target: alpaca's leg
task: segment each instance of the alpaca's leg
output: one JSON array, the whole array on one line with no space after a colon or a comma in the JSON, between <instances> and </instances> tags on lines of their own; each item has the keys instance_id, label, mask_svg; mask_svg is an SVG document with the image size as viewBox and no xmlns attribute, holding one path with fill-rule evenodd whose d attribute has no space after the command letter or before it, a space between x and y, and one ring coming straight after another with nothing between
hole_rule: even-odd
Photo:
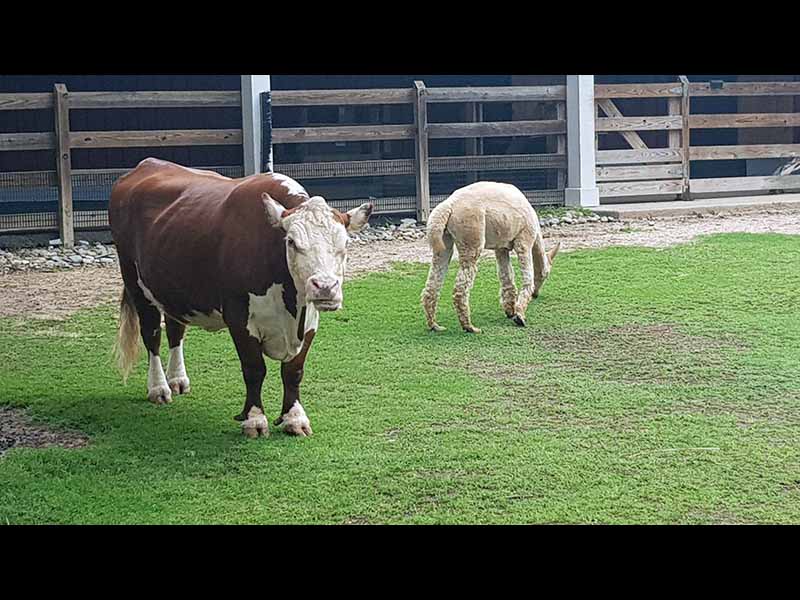
<instances>
[{"instance_id":1,"label":"alpaca's leg","mask_svg":"<svg viewBox=\"0 0 800 600\"><path fill-rule=\"evenodd\" d=\"M534 272L532 250L532 245L521 241L516 241L514 245L514 249L518 257L522 276L522 286L517 297L514 318L515 323L520 326L525 326L525 317L527 308L533 294L534 288Z\"/></svg>"},{"instance_id":2,"label":"alpaca's leg","mask_svg":"<svg viewBox=\"0 0 800 600\"><path fill-rule=\"evenodd\" d=\"M507 317L510 318L514 317L517 294L513 269L510 259L510 254L508 249L497 249L495 252L497 264L497 271L501 286L500 289L500 303Z\"/></svg>"},{"instance_id":3,"label":"alpaca's leg","mask_svg":"<svg viewBox=\"0 0 800 600\"><path fill-rule=\"evenodd\" d=\"M477 271L477 264L480 251L473 248L462 249L459 245L459 260L460 268L455 283L453 295L453 300L456 312L461 326L466 332L473 333L480 333L480 329L473 326L471 322L470 309L469 303L470 291L473 285Z\"/></svg>"},{"instance_id":4,"label":"alpaca's leg","mask_svg":"<svg viewBox=\"0 0 800 600\"><path fill-rule=\"evenodd\" d=\"M425 313L428 328L435 331L443 331L445 328L436 323L436 310L441 291L448 269L449 263L452 257L453 251L453 238L446 234L443 237L445 245L445 250L440 253L434 253L426 284L421 296L421 302Z\"/></svg>"},{"instance_id":5,"label":"alpaca's leg","mask_svg":"<svg viewBox=\"0 0 800 600\"><path fill-rule=\"evenodd\" d=\"M534 285L532 295L533 298L537 298L540 290L544 282L549 275L551 267L547 256L545 250L543 239L539 236L533 244L532 253L534 272Z\"/></svg>"}]
</instances>

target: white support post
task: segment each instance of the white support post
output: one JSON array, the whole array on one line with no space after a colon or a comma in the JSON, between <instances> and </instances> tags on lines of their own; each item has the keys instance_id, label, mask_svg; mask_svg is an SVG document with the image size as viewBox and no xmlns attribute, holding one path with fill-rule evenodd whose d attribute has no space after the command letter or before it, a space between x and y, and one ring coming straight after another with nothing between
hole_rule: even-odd
<instances>
[{"instance_id":1,"label":"white support post","mask_svg":"<svg viewBox=\"0 0 800 600\"><path fill-rule=\"evenodd\" d=\"M596 110L594 96L594 75L567 75L566 105L568 170L567 177L567 187L565 191L565 202L567 206L599 207L599 193L596 182L595 127Z\"/></svg>"},{"instance_id":2,"label":"white support post","mask_svg":"<svg viewBox=\"0 0 800 600\"><path fill-rule=\"evenodd\" d=\"M260 93L270 91L270 75L241 75L241 84L242 124L243 141L244 176L253 175L262 171L262 131ZM270 155L267 161L270 169L272 169L272 156L270 147Z\"/></svg>"}]
</instances>

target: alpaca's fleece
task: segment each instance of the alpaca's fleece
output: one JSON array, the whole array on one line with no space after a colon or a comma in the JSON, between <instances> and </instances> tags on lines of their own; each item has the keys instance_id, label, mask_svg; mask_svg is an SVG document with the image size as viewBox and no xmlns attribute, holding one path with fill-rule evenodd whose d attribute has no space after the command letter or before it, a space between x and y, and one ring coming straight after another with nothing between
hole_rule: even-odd
<instances>
[{"instance_id":1,"label":"alpaca's fleece","mask_svg":"<svg viewBox=\"0 0 800 600\"><path fill-rule=\"evenodd\" d=\"M433 255L432 265L421 299L429 329L442 330L435 320L436 307L454 245L458 249L460 268L454 291L454 303L460 324L465 331L479 332L470 321L469 293L474 281L479 256L484 249L495 249L498 260L498 273L501 283L501 304L507 315L520 325L524 325L525 312L530 299L537 296L550 271L552 262L559 248L559 244L549 252L545 251L538 217L524 194L513 185L491 182L479 182L458 190L433 210L428 221L428 239ZM518 295L509 261L509 250L514 250L518 256L523 277L523 286Z\"/></svg>"}]
</instances>

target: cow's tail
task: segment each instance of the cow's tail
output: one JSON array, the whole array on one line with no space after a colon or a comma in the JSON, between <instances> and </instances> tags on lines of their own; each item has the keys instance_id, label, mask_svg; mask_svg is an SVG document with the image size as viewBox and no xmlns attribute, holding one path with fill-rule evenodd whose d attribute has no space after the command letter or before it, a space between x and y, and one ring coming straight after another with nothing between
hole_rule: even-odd
<instances>
[{"instance_id":1,"label":"cow's tail","mask_svg":"<svg viewBox=\"0 0 800 600\"><path fill-rule=\"evenodd\" d=\"M428 241L434 254L439 254L445 251L446 247L444 241L444 232L452 212L452 206L445 202L440 204L430 213L427 225L427 229Z\"/></svg>"},{"instance_id":2,"label":"cow's tail","mask_svg":"<svg viewBox=\"0 0 800 600\"><path fill-rule=\"evenodd\" d=\"M114 349L115 361L125 383L137 361L139 353L140 324L138 315L131 299L123 288L120 306L120 313L117 337Z\"/></svg>"}]
</instances>

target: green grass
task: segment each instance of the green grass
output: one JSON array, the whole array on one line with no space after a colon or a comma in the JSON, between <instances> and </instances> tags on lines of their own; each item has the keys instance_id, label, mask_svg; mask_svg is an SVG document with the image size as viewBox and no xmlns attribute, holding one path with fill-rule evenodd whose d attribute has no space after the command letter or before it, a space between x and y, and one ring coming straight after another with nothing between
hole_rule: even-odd
<instances>
[{"instance_id":1,"label":"green grass","mask_svg":"<svg viewBox=\"0 0 800 600\"><path fill-rule=\"evenodd\" d=\"M800 321L800 237L734 234L667 249L613 248L560 255L540 297L529 306L527 329L515 328L500 310L494 262L483 262L472 297L474 323L484 331L478 336L460 333L450 299L454 272L445 287L438 321L449 329L440 335L426 332L418 300L427 267L407 264L347 284L343 311L325 315L309 359L301 392L315 435L299 440L274 431L269 438L245 440L232 418L242 407L244 391L235 351L227 335L190 330L185 345L193 392L162 408L145 400L145 361L124 388L111 368L109 354L117 317L111 307L82 312L65 323L0 320L0 405L27 406L35 419L87 432L91 445L80 449L11 449L0 460L0 523L800 523ZM277 417L281 397L278 367L271 361L263 398L270 420Z\"/></svg>"}]
</instances>

